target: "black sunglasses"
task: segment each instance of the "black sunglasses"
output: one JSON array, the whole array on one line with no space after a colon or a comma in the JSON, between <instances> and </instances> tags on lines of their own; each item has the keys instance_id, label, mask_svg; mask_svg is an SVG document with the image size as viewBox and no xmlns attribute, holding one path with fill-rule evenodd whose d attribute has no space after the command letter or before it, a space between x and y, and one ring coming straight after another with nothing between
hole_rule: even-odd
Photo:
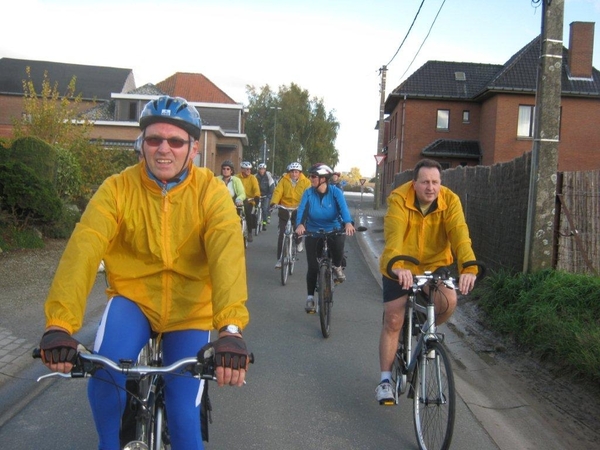
<instances>
[{"instance_id":1,"label":"black sunglasses","mask_svg":"<svg viewBox=\"0 0 600 450\"><path fill-rule=\"evenodd\" d=\"M189 143L193 141L188 141L178 138L173 138L151 137L144 137L144 141L148 146L153 147L159 147L162 143L162 142L166 140L169 146L174 149L182 148L186 143Z\"/></svg>"}]
</instances>

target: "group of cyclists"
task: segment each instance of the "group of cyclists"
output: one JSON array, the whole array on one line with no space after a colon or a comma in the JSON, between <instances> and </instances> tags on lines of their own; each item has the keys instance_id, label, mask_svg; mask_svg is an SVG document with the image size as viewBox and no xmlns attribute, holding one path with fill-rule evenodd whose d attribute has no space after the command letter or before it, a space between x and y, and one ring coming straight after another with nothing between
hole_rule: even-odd
<instances>
[{"instance_id":1,"label":"group of cyclists","mask_svg":"<svg viewBox=\"0 0 600 450\"><path fill-rule=\"evenodd\" d=\"M330 248L332 253L333 271L337 282L342 282L346 279L343 268L345 235L354 235L354 224L339 182L340 174L324 163L316 163L307 170L308 176L304 175L302 165L298 162L291 162L287 167L287 171L276 184L264 163L259 164L257 174L252 175L252 164L246 160L241 163L241 175L234 176L233 163L228 160L222 162L220 179L228 186L231 197L237 205L244 205L248 224L249 236L256 226L265 230L270 216L270 210L279 204L285 208L278 208L278 232L276 269L281 268L283 234L290 214L295 230L294 237L298 252L306 250L308 269L306 278L307 288L306 313L315 313L314 295L318 272L318 239L310 236L303 238L305 234L342 230L346 233L331 238ZM251 210L259 204L259 195L265 199L262 203L264 221L260 224L253 223L255 216Z\"/></svg>"},{"instance_id":2,"label":"group of cyclists","mask_svg":"<svg viewBox=\"0 0 600 450\"><path fill-rule=\"evenodd\" d=\"M94 351L113 360L134 360L151 335L157 334L162 337L164 363L209 352L214 355L218 385L243 386L250 359L242 333L249 320L247 305L246 255L238 215L228 198L246 209L248 219L254 203L265 195L265 205L296 208L293 218L299 252L305 246L308 264L306 312L314 311L314 295L317 272L317 241L308 235L340 229L346 232L330 243L336 279L343 282L344 236L354 234L354 225L342 191L330 181L340 177L327 164L314 163L304 176L301 163L292 161L276 186L264 163L258 166L258 175L252 175L252 164L244 160L236 177L232 161L223 161L219 177L209 170L192 164L199 150L202 123L197 109L178 97L163 96L147 103L140 116L139 163L107 179L94 194L74 231L59 264L45 304L46 326L39 345L43 361L50 370L66 373L72 368L81 345L73 336L83 325L85 308L100 262L104 261L108 285L106 309L98 328ZM393 395L390 372L413 275L452 264L455 254L460 269L459 287L464 295L473 288L475 276L471 269L460 268L463 262L475 259L459 197L441 184L441 166L433 160L421 160L414 169L413 180L391 191L384 223L385 250L380 258L385 316L380 339L381 381L377 387L376 399L382 404ZM177 377L166 386L166 403L172 450L203 449L198 416L204 386L195 378ZM99 438L99 449L119 449L120 418L125 406L125 377L99 369L88 384L88 395ZM440 323L449 318L456 305L456 294L442 288L440 298L436 298L436 310ZM400 253L419 256L419 266L399 263L391 268L399 280L392 280L387 273L387 262ZM283 231L288 218L284 209L278 209L279 229L276 268L280 265ZM210 330L218 330L217 339L210 343ZM250 228L267 226L249 221Z\"/></svg>"}]
</instances>

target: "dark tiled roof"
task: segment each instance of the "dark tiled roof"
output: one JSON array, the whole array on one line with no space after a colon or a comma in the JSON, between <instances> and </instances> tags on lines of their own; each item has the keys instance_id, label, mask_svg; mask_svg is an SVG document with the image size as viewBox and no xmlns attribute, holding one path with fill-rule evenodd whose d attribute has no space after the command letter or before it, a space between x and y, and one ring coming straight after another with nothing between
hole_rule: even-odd
<instances>
[{"instance_id":1,"label":"dark tiled roof","mask_svg":"<svg viewBox=\"0 0 600 450\"><path fill-rule=\"evenodd\" d=\"M168 95L182 97L191 102L221 103L230 104L236 104L236 102L207 78L203 74L177 72L170 77L158 83L157 86Z\"/></svg>"},{"instance_id":2,"label":"dark tiled roof","mask_svg":"<svg viewBox=\"0 0 600 450\"><path fill-rule=\"evenodd\" d=\"M42 81L46 71L51 85L58 84L58 92L64 93L73 77L76 76L76 88L77 94L81 94L83 99L104 101L111 99L111 93L121 93L134 86L133 74L131 69L81 65L43 61L37 61L6 58L0 58L0 93L17 94L23 95L23 88L22 81L27 79L26 68L30 67L31 75L36 91L41 91Z\"/></svg>"},{"instance_id":3,"label":"dark tiled roof","mask_svg":"<svg viewBox=\"0 0 600 450\"><path fill-rule=\"evenodd\" d=\"M503 65L495 65L460 62L428 61L388 95L385 105L385 113L390 114L405 95L409 98L460 100L469 100L478 101L484 97L500 91L509 92L524 92L535 93L537 81L537 71L540 54L541 37L539 36L526 45ZM600 96L600 72L592 67L592 79L573 79L569 78L568 50L563 46L562 83L562 95L576 95L596 97ZM465 74L464 81L456 79L457 71Z\"/></svg>"},{"instance_id":4,"label":"dark tiled roof","mask_svg":"<svg viewBox=\"0 0 600 450\"><path fill-rule=\"evenodd\" d=\"M460 140L438 139L422 150L421 154L426 157L448 158L452 158L479 159L481 155L481 150L478 141L470 140Z\"/></svg>"}]
</instances>

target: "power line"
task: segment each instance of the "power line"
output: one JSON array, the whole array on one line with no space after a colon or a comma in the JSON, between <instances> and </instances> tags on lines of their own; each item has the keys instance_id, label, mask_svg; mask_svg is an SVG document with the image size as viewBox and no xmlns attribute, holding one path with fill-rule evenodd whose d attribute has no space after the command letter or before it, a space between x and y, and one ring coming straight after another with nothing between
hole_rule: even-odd
<instances>
[{"instance_id":1,"label":"power line","mask_svg":"<svg viewBox=\"0 0 600 450\"><path fill-rule=\"evenodd\" d=\"M391 59L386 66L389 66L394 59L397 55L402 47L414 25L419 14L425 1L426 0L422 0L422 1L410 27L400 45Z\"/></svg>"},{"instance_id":2,"label":"power line","mask_svg":"<svg viewBox=\"0 0 600 450\"><path fill-rule=\"evenodd\" d=\"M423 41L417 52L409 65L405 71L400 78L401 80L404 76L408 71L414 62L430 34L432 29L435 24L440 13L444 5L446 0L444 0L440 6L440 7L430 27L428 32Z\"/></svg>"}]
</instances>

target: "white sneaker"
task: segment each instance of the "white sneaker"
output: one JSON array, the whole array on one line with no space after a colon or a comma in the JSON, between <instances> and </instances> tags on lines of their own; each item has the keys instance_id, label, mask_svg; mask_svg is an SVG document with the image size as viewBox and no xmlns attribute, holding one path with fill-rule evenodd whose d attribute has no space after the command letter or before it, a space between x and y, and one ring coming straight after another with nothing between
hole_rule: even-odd
<instances>
[{"instance_id":1,"label":"white sneaker","mask_svg":"<svg viewBox=\"0 0 600 450\"><path fill-rule=\"evenodd\" d=\"M384 380L377 386L376 391L376 399L380 405L391 405L395 404L395 399L393 389L391 384L388 380Z\"/></svg>"},{"instance_id":2,"label":"white sneaker","mask_svg":"<svg viewBox=\"0 0 600 450\"><path fill-rule=\"evenodd\" d=\"M276 263L275 265L275 269L280 269L282 266L282 262L280 258Z\"/></svg>"},{"instance_id":3,"label":"white sneaker","mask_svg":"<svg viewBox=\"0 0 600 450\"><path fill-rule=\"evenodd\" d=\"M301 241L297 244L297 252L300 253L304 250L304 247L303 240L299 240Z\"/></svg>"},{"instance_id":4,"label":"white sneaker","mask_svg":"<svg viewBox=\"0 0 600 450\"><path fill-rule=\"evenodd\" d=\"M308 296L307 298L305 310L308 314L312 314L316 313L314 297L312 296Z\"/></svg>"},{"instance_id":5,"label":"white sneaker","mask_svg":"<svg viewBox=\"0 0 600 450\"><path fill-rule=\"evenodd\" d=\"M332 266L333 271L334 275L338 282L342 282L346 280L345 273L344 275L343 269L340 265L340 267Z\"/></svg>"}]
</instances>

